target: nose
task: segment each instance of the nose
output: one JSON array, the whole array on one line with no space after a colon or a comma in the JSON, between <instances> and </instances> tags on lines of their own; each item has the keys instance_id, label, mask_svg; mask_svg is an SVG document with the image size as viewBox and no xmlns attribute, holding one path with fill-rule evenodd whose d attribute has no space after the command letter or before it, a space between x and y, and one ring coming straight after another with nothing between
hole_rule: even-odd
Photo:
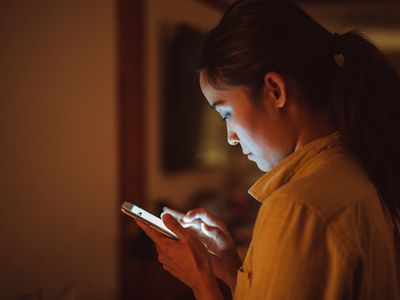
<instances>
[{"instance_id":1,"label":"nose","mask_svg":"<svg viewBox=\"0 0 400 300\"><path fill-rule=\"evenodd\" d=\"M240 141L236 133L231 127L229 124L229 122L227 122L227 139L229 144L233 146L238 144Z\"/></svg>"}]
</instances>

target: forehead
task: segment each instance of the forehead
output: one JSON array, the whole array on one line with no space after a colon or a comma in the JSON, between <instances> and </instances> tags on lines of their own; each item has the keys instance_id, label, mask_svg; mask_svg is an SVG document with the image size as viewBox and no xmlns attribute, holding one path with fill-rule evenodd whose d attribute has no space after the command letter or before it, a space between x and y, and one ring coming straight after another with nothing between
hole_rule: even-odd
<instances>
[{"instance_id":1,"label":"forehead","mask_svg":"<svg viewBox=\"0 0 400 300\"><path fill-rule=\"evenodd\" d=\"M247 96L243 88L237 87L233 87L220 89L215 87L209 83L203 72L201 72L199 77L199 81L202 92L205 97L211 106L216 107L214 106L230 105L234 103L234 102L239 99L248 101Z\"/></svg>"},{"instance_id":2,"label":"forehead","mask_svg":"<svg viewBox=\"0 0 400 300\"><path fill-rule=\"evenodd\" d=\"M203 94L211 106L213 106L216 104L219 93L219 91L210 84L207 79L203 71L200 74L199 78L199 82L201 90Z\"/></svg>"}]
</instances>

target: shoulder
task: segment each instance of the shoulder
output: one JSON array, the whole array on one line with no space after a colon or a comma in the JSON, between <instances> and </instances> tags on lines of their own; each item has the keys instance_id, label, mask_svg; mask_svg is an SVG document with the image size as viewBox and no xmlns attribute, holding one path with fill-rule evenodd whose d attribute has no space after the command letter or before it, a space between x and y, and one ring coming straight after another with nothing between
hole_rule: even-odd
<instances>
[{"instance_id":1,"label":"shoulder","mask_svg":"<svg viewBox=\"0 0 400 300\"><path fill-rule=\"evenodd\" d=\"M380 222L383 226L382 210L377 192L373 184L359 165L352 159L346 155L338 155L327 159L321 158L319 162L314 163L301 170L286 184L277 190L264 201L259 212L256 224L254 237L264 235L271 230L280 231L279 236L287 235L295 239L301 236L310 238L323 239L328 238L344 252L354 251L355 247L351 244L356 240L355 236L362 233L364 224ZM298 233L288 232L289 227ZM275 234L270 232L269 236Z\"/></svg>"},{"instance_id":2,"label":"shoulder","mask_svg":"<svg viewBox=\"0 0 400 300\"><path fill-rule=\"evenodd\" d=\"M352 157L342 154L326 157L320 156L302 168L286 183L264 198L257 217L250 249L245 261L246 270L252 272L252 286L261 295L275 293L271 299L288 298L295 294L302 299L321 299L327 286L339 292L346 288L341 283L351 283L354 275L361 262L365 264L365 268L383 270L391 266L390 234L376 189L363 170Z\"/></svg>"},{"instance_id":3,"label":"shoulder","mask_svg":"<svg viewBox=\"0 0 400 300\"><path fill-rule=\"evenodd\" d=\"M361 203L367 210L379 203L379 197L376 189L374 185L358 162L351 156L345 153L338 153L337 155L326 157L316 157L315 162L300 170L297 173L290 181L275 193L275 197L285 198L290 202L295 202L306 207L323 220L327 222L333 222L337 216L347 210L356 208Z\"/></svg>"}]
</instances>

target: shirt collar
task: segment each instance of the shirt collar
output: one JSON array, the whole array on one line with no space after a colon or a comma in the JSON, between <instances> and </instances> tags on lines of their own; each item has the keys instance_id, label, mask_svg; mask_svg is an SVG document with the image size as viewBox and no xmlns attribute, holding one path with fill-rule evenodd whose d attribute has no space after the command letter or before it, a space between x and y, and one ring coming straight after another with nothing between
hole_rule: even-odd
<instances>
[{"instance_id":1,"label":"shirt collar","mask_svg":"<svg viewBox=\"0 0 400 300\"><path fill-rule=\"evenodd\" d=\"M341 145L343 145L343 139L339 131L337 131L329 135L313 141L305 145L285 158L269 171L265 174L252 186L248 192L252 196L257 200L262 202L276 190L290 181L291 178L317 154L327 149Z\"/></svg>"}]
</instances>

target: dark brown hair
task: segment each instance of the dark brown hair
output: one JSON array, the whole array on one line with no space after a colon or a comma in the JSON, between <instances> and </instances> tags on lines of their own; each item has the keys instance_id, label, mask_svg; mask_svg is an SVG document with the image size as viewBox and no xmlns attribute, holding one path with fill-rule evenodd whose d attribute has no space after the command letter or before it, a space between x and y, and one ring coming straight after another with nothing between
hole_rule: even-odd
<instances>
[{"instance_id":1,"label":"dark brown hair","mask_svg":"<svg viewBox=\"0 0 400 300\"><path fill-rule=\"evenodd\" d=\"M250 0L239 0L228 9L218 25L208 35L202 54L199 68L205 75L209 83L218 88L233 86L242 86L246 88L252 100L256 106L263 86L265 72L273 71L292 78L298 82L312 105L330 106L335 112L340 132L347 141L350 148L359 159L393 215L398 218L400 203L400 183L396 182L400 177L400 79L394 68L390 66L385 56L359 33L354 31L340 35L331 33L311 18L297 6L286 1ZM333 56L340 53L344 57L343 64L339 67Z\"/></svg>"}]
</instances>

